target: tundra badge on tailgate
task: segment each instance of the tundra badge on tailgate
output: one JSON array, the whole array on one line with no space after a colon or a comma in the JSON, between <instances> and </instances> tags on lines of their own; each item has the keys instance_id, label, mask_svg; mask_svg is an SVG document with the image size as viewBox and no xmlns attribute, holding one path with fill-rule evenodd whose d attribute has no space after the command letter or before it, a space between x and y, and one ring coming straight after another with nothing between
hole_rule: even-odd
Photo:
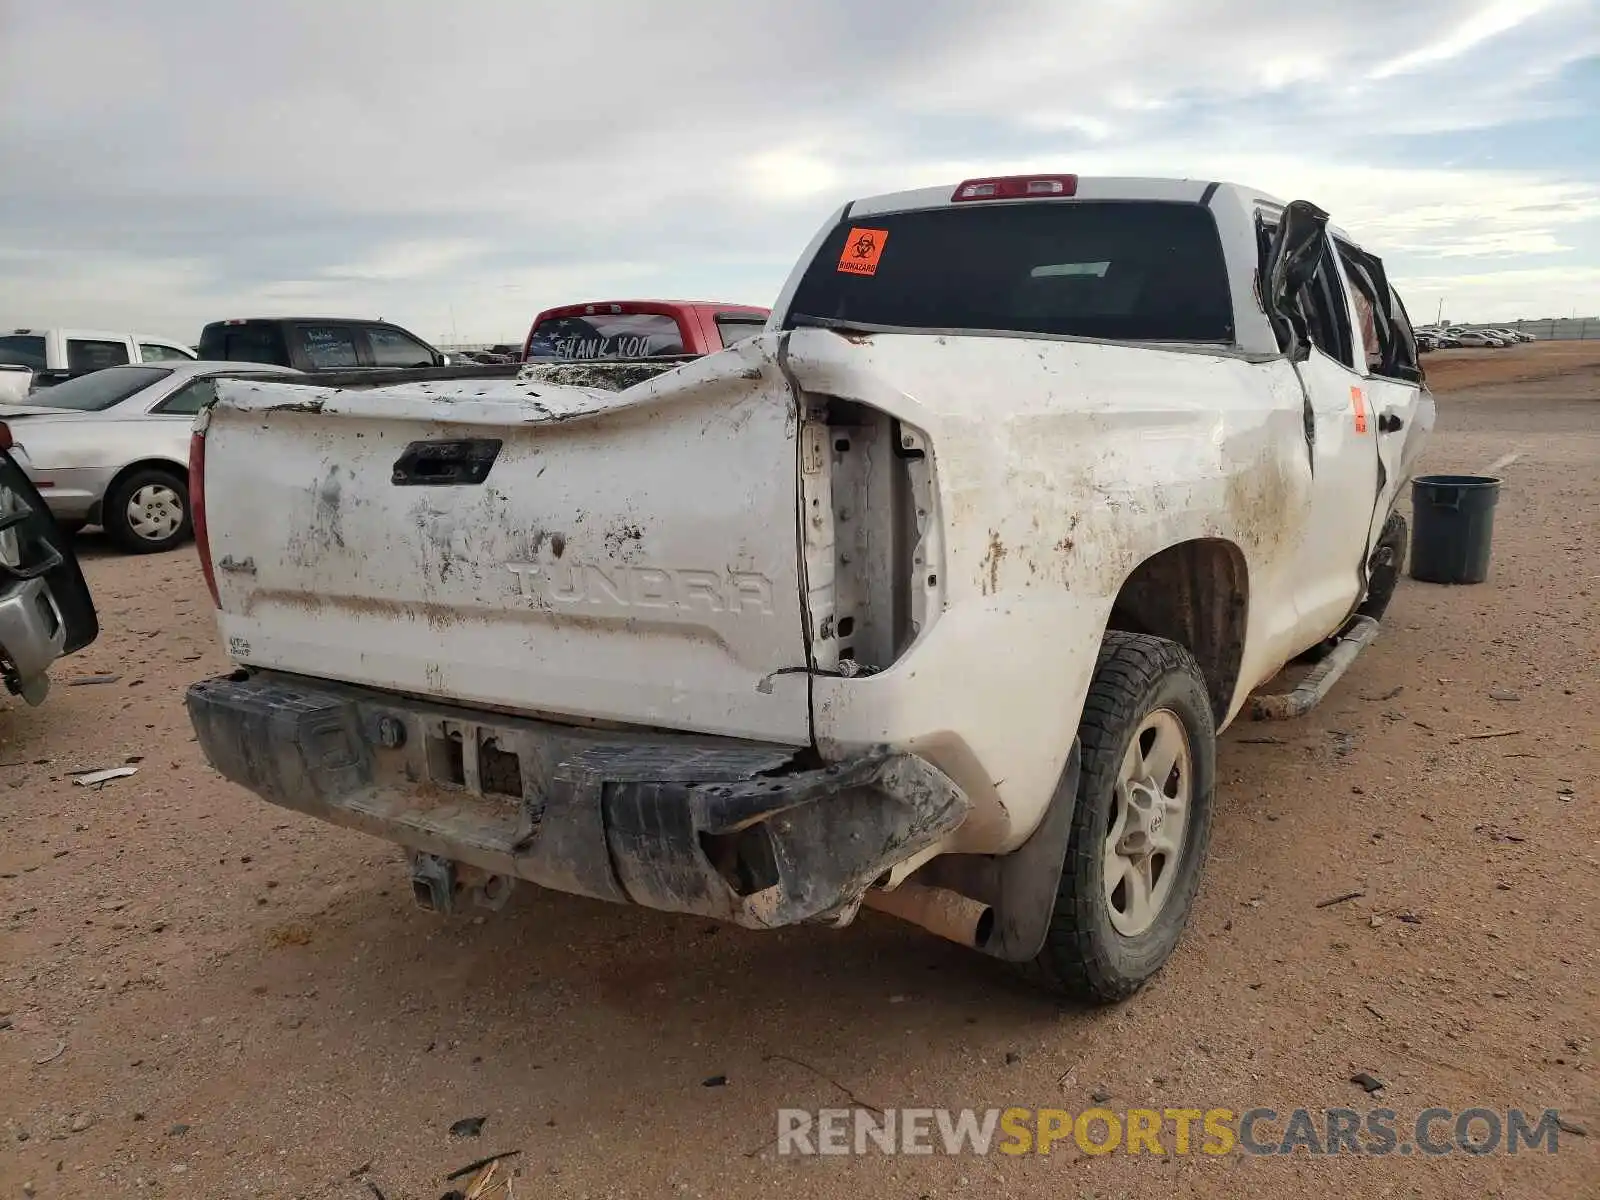
<instances>
[{"instance_id":1,"label":"tundra badge on tailgate","mask_svg":"<svg viewBox=\"0 0 1600 1200\"><path fill-rule=\"evenodd\" d=\"M521 562L505 564L516 579L519 594L541 608L584 606L621 609L643 608L690 610L741 615L773 615L774 610L772 581L759 573L619 564L600 565L582 561L555 565Z\"/></svg>"}]
</instances>

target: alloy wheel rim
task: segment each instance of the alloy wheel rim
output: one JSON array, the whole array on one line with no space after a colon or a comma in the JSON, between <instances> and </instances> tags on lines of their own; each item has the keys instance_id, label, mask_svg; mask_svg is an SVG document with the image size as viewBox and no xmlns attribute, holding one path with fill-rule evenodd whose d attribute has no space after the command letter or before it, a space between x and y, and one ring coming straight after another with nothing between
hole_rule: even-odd
<instances>
[{"instance_id":1,"label":"alloy wheel rim","mask_svg":"<svg viewBox=\"0 0 1600 1200\"><path fill-rule=\"evenodd\" d=\"M184 518L184 501L176 490L164 484L147 484L136 491L129 499L126 512L129 526L134 534L145 541L158 542L171 538L182 525Z\"/></svg>"},{"instance_id":2,"label":"alloy wheel rim","mask_svg":"<svg viewBox=\"0 0 1600 1200\"><path fill-rule=\"evenodd\" d=\"M1141 935L1155 923L1172 895L1183 858L1193 786L1193 753L1182 720L1169 709L1156 709L1147 715L1131 738L1120 767L1114 791L1113 810L1103 851L1105 893L1112 927L1125 938Z\"/></svg>"}]
</instances>

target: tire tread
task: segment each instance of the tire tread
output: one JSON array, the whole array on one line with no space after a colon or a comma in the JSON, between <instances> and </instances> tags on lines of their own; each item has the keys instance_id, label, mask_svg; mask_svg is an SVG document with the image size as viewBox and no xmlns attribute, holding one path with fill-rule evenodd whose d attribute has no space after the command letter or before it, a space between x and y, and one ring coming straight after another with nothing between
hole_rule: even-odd
<instances>
[{"instance_id":1,"label":"tire tread","mask_svg":"<svg viewBox=\"0 0 1600 1200\"><path fill-rule=\"evenodd\" d=\"M1114 781L1129 723L1140 719L1142 699L1165 677L1174 673L1190 675L1204 691L1204 679L1192 655L1178 643L1150 636L1111 630L1104 636L1094 677L1086 697L1078 731L1082 768L1068 854L1043 950L1031 962L1021 965L1025 975L1038 985L1067 998L1104 1004L1124 998L1136 991L1144 980L1131 980L1114 966L1100 939L1093 933L1094 901L1072 885L1101 849L1083 835L1094 819L1086 799L1100 794L1108 772ZM1209 798L1195 795L1195 811L1205 810L1198 839L1189 851L1203 863L1210 837ZM1189 907L1201 872L1190 871L1185 895L1173 895L1167 903ZM1208 708L1205 736L1213 736Z\"/></svg>"}]
</instances>

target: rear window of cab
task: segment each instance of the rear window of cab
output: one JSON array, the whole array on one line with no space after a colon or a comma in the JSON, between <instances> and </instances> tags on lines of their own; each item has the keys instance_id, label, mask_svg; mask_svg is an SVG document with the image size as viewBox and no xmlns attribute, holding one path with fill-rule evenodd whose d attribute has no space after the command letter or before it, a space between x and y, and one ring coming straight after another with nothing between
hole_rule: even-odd
<instances>
[{"instance_id":1,"label":"rear window of cab","mask_svg":"<svg viewBox=\"0 0 1600 1200\"><path fill-rule=\"evenodd\" d=\"M788 326L805 325L805 316L848 324L930 330L1034 334L1151 342L1232 343L1235 329L1226 262L1219 233L1209 208L1184 201L1066 201L975 204L848 218L830 234L803 277L791 305Z\"/></svg>"},{"instance_id":2,"label":"rear window of cab","mask_svg":"<svg viewBox=\"0 0 1600 1200\"><path fill-rule=\"evenodd\" d=\"M203 329L199 349L200 358L210 360L258 362L284 366L290 365L286 347L278 325L262 322L212 323Z\"/></svg>"},{"instance_id":3,"label":"rear window of cab","mask_svg":"<svg viewBox=\"0 0 1600 1200\"><path fill-rule=\"evenodd\" d=\"M47 370L47 357L46 342L44 336L17 334L0 336L0 363L25 366L37 371Z\"/></svg>"}]
</instances>

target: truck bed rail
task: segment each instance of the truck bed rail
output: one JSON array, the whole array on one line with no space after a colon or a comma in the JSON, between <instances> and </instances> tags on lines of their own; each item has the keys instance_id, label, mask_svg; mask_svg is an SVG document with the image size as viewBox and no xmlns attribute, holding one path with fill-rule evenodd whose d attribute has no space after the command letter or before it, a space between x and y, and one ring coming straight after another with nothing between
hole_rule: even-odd
<instances>
[{"instance_id":1,"label":"truck bed rail","mask_svg":"<svg viewBox=\"0 0 1600 1200\"><path fill-rule=\"evenodd\" d=\"M256 376L277 381L313 386L360 390L407 384L516 379L530 368L535 379L550 373L549 383L613 384L619 388L703 356L696 355L664 355L645 358L585 360L546 360L486 365L454 365L439 367L369 368L309 373L286 373L281 376ZM564 375L582 375L582 380L565 379Z\"/></svg>"}]
</instances>

